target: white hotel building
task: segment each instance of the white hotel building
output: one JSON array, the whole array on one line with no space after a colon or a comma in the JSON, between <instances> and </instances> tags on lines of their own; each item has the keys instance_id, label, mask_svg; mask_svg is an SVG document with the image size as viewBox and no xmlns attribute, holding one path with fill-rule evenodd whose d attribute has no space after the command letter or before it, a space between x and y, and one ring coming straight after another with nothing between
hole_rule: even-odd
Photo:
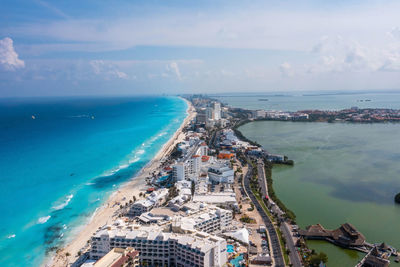
<instances>
[{"instance_id":1,"label":"white hotel building","mask_svg":"<svg viewBox=\"0 0 400 267\"><path fill-rule=\"evenodd\" d=\"M196 232L189 234L183 234L167 232L162 232L160 228L154 227L141 227L137 229L118 229L104 228L96 233L91 240L90 258L94 259L98 259L105 255L112 249L117 247L121 248L132 247L139 252L139 258L141 266L175 266L179 267L188 266L192 267L209 266L223 266L227 261L226 241L222 238L201 232Z\"/></svg>"},{"instance_id":2,"label":"white hotel building","mask_svg":"<svg viewBox=\"0 0 400 267\"><path fill-rule=\"evenodd\" d=\"M219 161L208 165L208 172L209 180L216 183L230 183L230 184L234 183L234 171L229 165L227 162L223 162Z\"/></svg>"},{"instance_id":3,"label":"white hotel building","mask_svg":"<svg viewBox=\"0 0 400 267\"><path fill-rule=\"evenodd\" d=\"M129 215L134 216L140 216L142 213L150 211L153 208L158 206L164 202L165 201L168 194L168 189L164 188L158 190L153 192L145 199L139 200L134 203L131 207L129 211Z\"/></svg>"},{"instance_id":4,"label":"white hotel building","mask_svg":"<svg viewBox=\"0 0 400 267\"><path fill-rule=\"evenodd\" d=\"M231 210L222 209L212 205L208 206L203 204L198 204L199 208L196 211L190 210L176 212L169 208L164 207L162 208L157 208L142 214L139 218L140 223L145 224L152 224L165 225L172 222L174 226L179 228L184 231L198 231L215 234L220 233L226 230L230 227L233 218ZM196 203L189 203L186 205L196 205Z\"/></svg>"},{"instance_id":5,"label":"white hotel building","mask_svg":"<svg viewBox=\"0 0 400 267\"><path fill-rule=\"evenodd\" d=\"M209 233L220 233L225 230L231 225L233 216L232 215L232 211L219 208L214 206L215 207L209 207L194 214L181 218L180 223L181 221L181 228L185 229L186 227L189 229L194 229L198 231Z\"/></svg>"}]
</instances>

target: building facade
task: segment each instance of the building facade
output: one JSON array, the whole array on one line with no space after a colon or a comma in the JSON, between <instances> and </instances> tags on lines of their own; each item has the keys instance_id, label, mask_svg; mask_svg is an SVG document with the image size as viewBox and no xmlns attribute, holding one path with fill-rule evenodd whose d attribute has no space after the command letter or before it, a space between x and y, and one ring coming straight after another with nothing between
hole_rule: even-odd
<instances>
[{"instance_id":1,"label":"building facade","mask_svg":"<svg viewBox=\"0 0 400 267\"><path fill-rule=\"evenodd\" d=\"M187 180L189 176L189 170L187 166L182 162L178 162L172 166L173 170L172 169L172 174L174 181L180 181Z\"/></svg>"},{"instance_id":2,"label":"building facade","mask_svg":"<svg viewBox=\"0 0 400 267\"><path fill-rule=\"evenodd\" d=\"M141 266L175 266L180 267L189 266L193 267L208 266L223 266L227 261L226 243L225 239L215 236L200 232L196 232L189 234L166 233L156 228L150 228L130 229L103 229L98 232L92 237L90 255L91 259L99 259L115 247L124 248L131 247L139 252L139 261Z\"/></svg>"}]
</instances>

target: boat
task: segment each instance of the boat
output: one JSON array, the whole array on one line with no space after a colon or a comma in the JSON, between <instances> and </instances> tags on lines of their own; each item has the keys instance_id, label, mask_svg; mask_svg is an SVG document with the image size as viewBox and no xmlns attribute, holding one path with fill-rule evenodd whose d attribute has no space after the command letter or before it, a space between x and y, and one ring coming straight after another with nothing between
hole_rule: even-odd
<instances>
[{"instance_id":1,"label":"boat","mask_svg":"<svg viewBox=\"0 0 400 267\"><path fill-rule=\"evenodd\" d=\"M270 100L265 98L262 98L258 99L258 101L268 101Z\"/></svg>"}]
</instances>

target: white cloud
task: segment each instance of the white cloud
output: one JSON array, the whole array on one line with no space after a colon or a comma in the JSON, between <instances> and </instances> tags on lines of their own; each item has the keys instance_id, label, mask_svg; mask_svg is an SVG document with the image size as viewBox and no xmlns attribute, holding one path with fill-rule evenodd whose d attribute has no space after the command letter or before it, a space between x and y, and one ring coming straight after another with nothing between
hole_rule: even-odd
<instances>
[{"instance_id":1,"label":"white cloud","mask_svg":"<svg viewBox=\"0 0 400 267\"><path fill-rule=\"evenodd\" d=\"M383 63L379 70L381 71L400 72L400 49L396 50L398 51L393 51L387 52Z\"/></svg>"},{"instance_id":2,"label":"white cloud","mask_svg":"<svg viewBox=\"0 0 400 267\"><path fill-rule=\"evenodd\" d=\"M11 38L7 37L5 38L0 40L0 67L2 67L6 70L16 70L16 69L25 67L25 62L22 60L18 58L18 55L14 49L13 45L13 41Z\"/></svg>"},{"instance_id":3,"label":"white cloud","mask_svg":"<svg viewBox=\"0 0 400 267\"><path fill-rule=\"evenodd\" d=\"M44 1L40 0L35 0L35 2L44 7L53 13L61 17L66 19L70 19L71 17L66 14L61 10L50 4Z\"/></svg>"},{"instance_id":4,"label":"white cloud","mask_svg":"<svg viewBox=\"0 0 400 267\"><path fill-rule=\"evenodd\" d=\"M182 80L182 78L179 67L177 62L173 61L174 62L169 63L166 67L167 70L173 72L176 76L178 80Z\"/></svg>"},{"instance_id":5,"label":"white cloud","mask_svg":"<svg viewBox=\"0 0 400 267\"><path fill-rule=\"evenodd\" d=\"M227 77L232 77L236 75L231 71L226 69L221 69L221 75Z\"/></svg>"},{"instance_id":6,"label":"white cloud","mask_svg":"<svg viewBox=\"0 0 400 267\"><path fill-rule=\"evenodd\" d=\"M400 47L394 43L388 45L382 48L374 48L365 46L356 41L339 36L331 37L324 36L312 49L312 50L318 61L310 65L308 71L310 73L335 72L363 72L388 71L394 71L399 70L400 60Z\"/></svg>"},{"instance_id":7,"label":"white cloud","mask_svg":"<svg viewBox=\"0 0 400 267\"><path fill-rule=\"evenodd\" d=\"M65 43L77 45L82 49L92 48L97 45L97 49L110 50L121 49L139 45L215 47L270 49L307 51L321 34L334 35L340 34L346 38L354 38L362 43L367 43L371 46L379 47L386 43L387 32L399 23L398 14L400 3L395 1L384 4L370 4L350 5L329 9L311 8L290 8L284 4L269 7L267 3L220 10L216 9L198 16L198 10L191 10L175 8L162 12L156 8L145 16L139 14L135 16L117 17L113 19L104 20L100 18L94 19L71 19L48 22L28 23L2 29L3 32L38 38L46 37L60 41L60 49L65 49ZM391 33L396 35L398 31L396 27Z\"/></svg>"},{"instance_id":8,"label":"white cloud","mask_svg":"<svg viewBox=\"0 0 400 267\"><path fill-rule=\"evenodd\" d=\"M280 65L280 69L282 76L287 77L293 76L293 72L291 64L287 63L289 62L285 62Z\"/></svg>"},{"instance_id":9,"label":"white cloud","mask_svg":"<svg viewBox=\"0 0 400 267\"><path fill-rule=\"evenodd\" d=\"M400 40L400 27L395 27L389 32L389 36L393 37L392 38Z\"/></svg>"},{"instance_id":10,"label":"white cloud","mask_svg":"<svg viewBox=\"0 0 400 267\"><path fill-rule=\"evenodd\" d=\"M100 60L93 60L91 61L90 62L91 67L92 65L93 71L94 73L98 75L100 74L102 70L102 66L104 66L104 61Z\"/></svg>"},{"instance_id":11,"label":"white cloud","mask_svg":"<svg viewBox=\"0 0 400 267\"><path fill-rule=\"evenodd\" d=\"M120 71L116 65L102 60L93 60L89 61L94 73L97 75L101 75L107 80L114 78L124 79L128 79L130 77L124 72Z\"/></svg>"},{"instance_id":12,"label":"white cloud","mask_svg":"<svg viewBox=\"0 0 400 267\"><path fill-rule=\"evenodd\" d=\"M237 39L238 38L237 33L233 32L235 31L230 31L225 28L221 28L217 33L217 37L218 36L223 40L232 41Z\"/></svg>"},{"instance_id":13,"label":"white cloud","mask_svg":"<svg viewBox=\"0 0 400 267\"><path fill-rule=\"evenodd\" d=\"M121 71L115 70L114 73L118 78L123 79L127 79L128 77L129 76L125 73Z\"/></svg>"}]
</instances>

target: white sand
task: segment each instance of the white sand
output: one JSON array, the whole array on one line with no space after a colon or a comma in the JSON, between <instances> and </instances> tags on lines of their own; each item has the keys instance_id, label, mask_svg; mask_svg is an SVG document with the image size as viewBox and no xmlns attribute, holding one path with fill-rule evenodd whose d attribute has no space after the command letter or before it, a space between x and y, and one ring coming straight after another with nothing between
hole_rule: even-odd
<instances>
[{"instance_id":1,"label":"white sand","mask_svg":"<svg viewBox=\"0 0 400 267\"><path fill-rule=\"evenodd\" d=\"M109 197L102 207L97 210L93 217L72 240L66 247L58 250L56 254L50 262L45 265L50 266L68 266L77 259L77 254L87 243L87 242L99 227L109 224L113 221L113 214L118 210L120 205L115 203L125 204L135 196L139 199L139 193L146 191L146 183L145 178L150 176L154 171L158 171L160 167L160 160L170 153L177 143L182 142L185 137L182 130L195 116L195 111L190 102L185 100L188 103L187 116L180 127L166 144L161 149L148 165L146 165L137 176L133 177L130 181L125 184ZM65 256L68 252L70 256Z\"/></svg>"}]
</instances>

